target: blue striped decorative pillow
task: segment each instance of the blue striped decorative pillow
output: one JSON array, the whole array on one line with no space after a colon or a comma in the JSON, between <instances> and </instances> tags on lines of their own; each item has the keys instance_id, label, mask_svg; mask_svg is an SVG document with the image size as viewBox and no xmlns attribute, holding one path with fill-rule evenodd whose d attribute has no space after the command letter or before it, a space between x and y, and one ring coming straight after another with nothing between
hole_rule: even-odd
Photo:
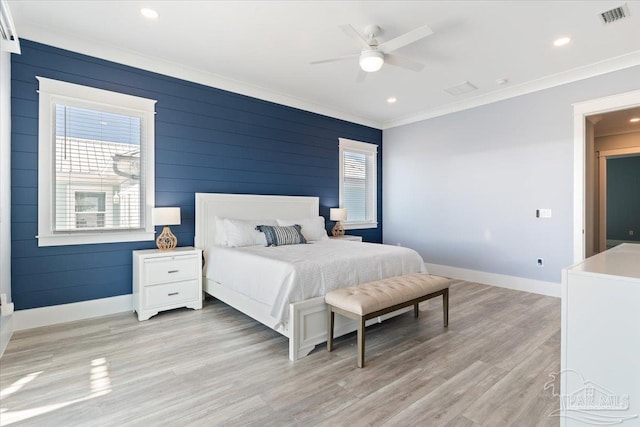
<instances>
[{"instance_id":1,"label":"blue striped decorative pillow","mask_svg":"<svg viewBox=\"0 0 640 427\"><path fill-rule=\"evenodd\" d=\"M297 224L290 226L280 226L258 225L255 229L264 233L267 241L267 246L277 246L297 244L303 244L307 243L301 232L301 226Z\"/></svg>"}]
</instances>

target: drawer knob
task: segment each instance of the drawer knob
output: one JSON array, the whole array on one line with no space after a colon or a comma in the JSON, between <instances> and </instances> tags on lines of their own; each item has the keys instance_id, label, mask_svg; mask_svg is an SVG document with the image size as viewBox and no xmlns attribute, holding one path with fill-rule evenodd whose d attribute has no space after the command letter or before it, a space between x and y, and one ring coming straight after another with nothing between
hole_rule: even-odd
<instances>
[{"instance_id":1,"label":"drawer knob","mask_svg":"<svg viewBox=\"0 0 640 427\"><path fill-rule=\"evenodd\" d=\"M174 296L179 294L179 292L171 292L173 293L168 293L168 296Z\"/></svg>"},{"instance_id":2,"label":"drawer knob","mask_svg":"<svg viewBox=\"0 0 640 427\"><path fill-rule=\"evenodd\" d=\"M168 271L169 274L174 273L176 273L180 270L172 270Z\"/></svg>"}]
</instances>

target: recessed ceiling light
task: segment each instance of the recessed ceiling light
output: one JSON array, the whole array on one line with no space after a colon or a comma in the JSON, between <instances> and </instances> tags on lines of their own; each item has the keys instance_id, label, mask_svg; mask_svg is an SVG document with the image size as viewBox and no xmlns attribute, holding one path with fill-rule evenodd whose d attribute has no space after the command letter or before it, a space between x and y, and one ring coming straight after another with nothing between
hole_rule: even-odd
<instances>
[{"instance_id":1,"label":"recessed ceiling light","mask_svg":"<svg viewBox=\"0 0 640 427\"><path fill-rule=\"evenodd\" d=\"M632 123L635 123L640 122L640 117L635 117L633 119L632 117L629 121Z\"/></svg>"},{"instance_id":2,"label":"recessed ceiling light","mask_svg":"<svg viewBox=\"0 0 640 427\"><path fill-rule=\"evenodd\" d=\"M159 15L158 14L155 10L148 8L144 8L140 9L140 12L145 18L150 19L157 19Z\"/></svg>"},{"instance_id":3,"label":"recessed ceiling light","mask_svg":"<svg viewBox=\"0 0 640 427\"><path fill-rule=\"evenodd\" d=\"M397 98L393 97L389 97L387 100L388 103L392 104L396 102L397 100Z\"/></svg>"},{"instance_id":4,"label":"recessed ceiling light","mask_svg":"<svg viewBox=\"0 0 640 427\"><path fill-rule=\"evenodd\" d=\"M553 45L557 47L565 46L566 45L570 43L571 39L570 37L561 37L555 40L554 39Z\"/></svg>"}]
</instances>

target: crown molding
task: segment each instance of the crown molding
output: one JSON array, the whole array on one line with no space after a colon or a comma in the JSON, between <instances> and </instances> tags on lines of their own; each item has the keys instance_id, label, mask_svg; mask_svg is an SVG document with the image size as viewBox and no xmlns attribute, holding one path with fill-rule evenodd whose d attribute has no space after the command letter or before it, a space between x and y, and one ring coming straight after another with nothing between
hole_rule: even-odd
<instances>
[{"instance_id":1,"label":"crown molding","mask_svg":"<svg viewBox=\"0 0 640 427\"><path fill-rule=\"evenodd\" d=\"M381 122L342 111L293 96L241 81L228 78L209 72L111 45L59 32L54 33L44 28L35 26L26 26L20 30L23 38L44 44L133 67L263 100L379 129L388 129L489 104L527 94L600 75L640 65L640 50L538 79L511 86L503 89L405 116Z\"/></svg>"},{"instance_id":2,"label":"crown molding","mask_svg":"<svg viewBox=\"0 0 640 427\"><path fill-rule=\"evenodd\" d=\"M535 92L573 82L624 69L640 65L640 50L566 71L516 85L500 90L481 95L458 102L426 110L419 113L383 122L382 129L388 129L448 114L465 110Z\"/></svg>"},{"instance_id":3,"label":"crown molding","mask_svg":"<svg viewBox=\"0 0 640 427\"><path fill-rule=\"evenodd\" d=\"M293 96L241 81L228 78L209 72L187 66L183 64L170 61L93 40L58 32L52 32L44 28L35 26L24 26L21 30L21 38L51 46L141 69L227 91L278 104L375 128L381 129L382 123L312 102Z\"/></svg>"}]
</instances>

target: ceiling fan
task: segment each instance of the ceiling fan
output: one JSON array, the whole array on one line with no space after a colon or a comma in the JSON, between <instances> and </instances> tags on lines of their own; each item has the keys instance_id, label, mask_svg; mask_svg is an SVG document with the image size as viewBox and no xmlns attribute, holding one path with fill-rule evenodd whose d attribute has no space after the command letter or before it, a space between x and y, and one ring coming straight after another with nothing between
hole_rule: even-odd
<instances>
[{"instance_id":1,"label":"ceiling fan","mask_svg":"<svg viewBox=\"0 0 640 427\"><path fill-rule=\"evenodd\" d=\"M382 29L376 25L369 25L364 28L364 35L360 33L352 26L348 24L340 26L341 30L348 36L354 39L363 47L361 53L310 62L313 65L352 59L358 56L361 70L367 72L375 72L381 69L384 63L401 67L414 71L421 71L425 65L408 58L390 53L396 50L415 42L434 33L426 24L395 38L379 44L376 38L382 33Z\"/></svg>"}]
</instances>

